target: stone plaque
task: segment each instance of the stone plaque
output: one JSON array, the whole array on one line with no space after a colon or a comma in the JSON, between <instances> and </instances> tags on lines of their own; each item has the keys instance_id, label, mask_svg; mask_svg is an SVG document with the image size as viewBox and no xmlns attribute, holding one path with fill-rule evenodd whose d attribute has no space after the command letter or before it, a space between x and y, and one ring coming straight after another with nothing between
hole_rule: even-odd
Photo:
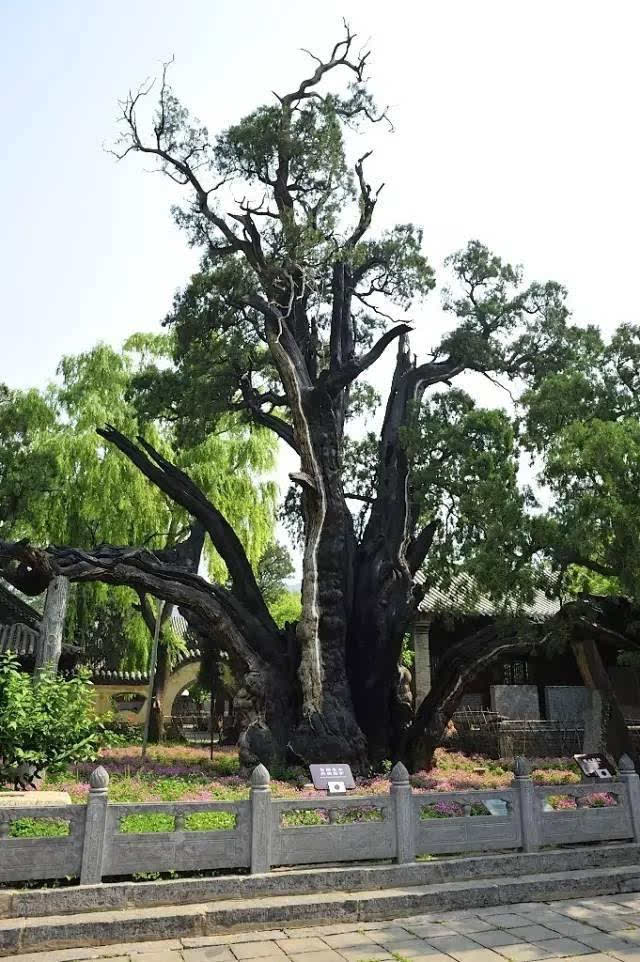
<instances>
[{"instance_id":1,"label":"stone plaque","mask_svg":"<svg viewBox=\"0 0 640 962\"><path fill-rule=\"evenodd\" d=\"M540 716L538 692L537 686L531 685L494 685L490 687L491 710L508 719L517 720L539 720Z\"/></svg>"},{"instance_id":2,"label":"stone plaque","mask_svg":"<svg viewBox=\"0 0 640 962\"><path fill-rule=\"evenodd\" d=\"M349 765L337 764L327 764L317 765L310 765L310 771L315 789L327 790L329 786L329 782L333 782L337 781L344 782L345 789L355 789L355 783Z\"/></svg>"},{"instance_id":3,"label":"stone plaque","mask_svg":"<svg viewBox=\"0 0 640 962\"><path fill-rule=\"evenodd\" d=\"M589 691L583 686L546 686L544 691L546 714L547 719L582 724L589 702Z\"/></svg>"}]
</instances>

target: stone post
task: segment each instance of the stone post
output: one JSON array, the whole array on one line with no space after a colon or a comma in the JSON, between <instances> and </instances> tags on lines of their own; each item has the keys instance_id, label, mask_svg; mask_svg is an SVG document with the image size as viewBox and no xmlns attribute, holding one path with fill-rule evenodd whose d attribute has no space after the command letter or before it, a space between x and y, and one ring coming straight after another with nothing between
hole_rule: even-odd
<instances>
[{"instance_id":1,"label":"stone post","mask_svg":"<svg viewBox=\"0 0 640 962\"><path fill-rule=\"evenodd\" d=\"M618 764L619 770L619 780L626 784L627 792L627 802L629 807L635 843L640 843L640 778L635 769L633 761L629 756L625 754L620 759Z\"/></svg>"},{"instance_id":2,"label":"stone post","mask_svg":"<svg viewBox=\"0 0 640 962\"><path fill-rule=\"evenodd\" d=\"M522 847L525 852L537 851L541 842L541 829L540 808L536 794L535 787L531 778L529 765L524 758L518 757L515 762L514 769L514 779L513 786L518 795L520 812L522 841Z\"/></svg>"},{"instance_id":3,"label":"stone post","mask_svg":"<svg viewBox=\"0 0 640 962\"><path fill-rule=\"evenodd\" d=\"M271 824L272 814L270 780L269 773L264 765L260 764L252 771L250 796L251 808L251 874L257 874L269 872L271 867Z\"/></svg>"},{"instance_id":4,"label":"stone post","mask_svg":"<svg viewBox=\"0 0 640 962\"><path fill-rule=\"evenodd\" d=\"M586 703L584 713L584 730L582 751L586 754L594 754L602 750L602 698L599 690L595 689L586 689Z\"/></svg>"},{"instance_id":5,"label":"stone post","mask_svg":"<svg viewBox=\"0 0 640 962\"><path fill-rule=\"evenodd\" d=\"M393 768L391 774L391 796L393 803L396 838L396 854L395 861L400 864L414 863L415 859L415 836L413 803L408 771L402 763L398 762Z\"/></svg>"},{"instance_id":6,"label":"stone post","mask_svg":"<svg viewBox=\"0 0 640 962\"><path fill-rule=\"evenodd\" d=\"M86 808L84 838L80 882L84 884L96 884L101 882L108 800L108 792L109 776L104 767L100 766L91 774L89 782L90 790Z\"/></svg>"},{"instance_id":7,"label":"stone post","mask_svg":"<svg viewBox=\"0 0 640 962\"><path fill-rule=\"evenodd\" d=\"M421 614L413 627L414 662L415 698L416 708L420 705L431 689L432 678L430 648L430 616Z\"/></svg>"}]
</instances>

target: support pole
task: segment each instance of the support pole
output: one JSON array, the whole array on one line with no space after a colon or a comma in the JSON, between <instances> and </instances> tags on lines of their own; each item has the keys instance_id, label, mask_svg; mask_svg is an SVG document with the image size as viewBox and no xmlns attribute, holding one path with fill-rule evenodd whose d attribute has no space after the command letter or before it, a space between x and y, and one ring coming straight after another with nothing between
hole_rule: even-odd
<instances>
[{"instance_id":1,"label":"support pole","mask_svg":"<svg viewBox=\"0 0 640 962\"><path fill-rule=\"evenodd\" d=\"M154 634L149 673L149 683L143 739L141 755L144 759L147 749L148 741L152 708L153 692L157 662L159 638L160 633L162 616L164 607L164 601L158 601Z\"/></svg>"}]
</instances>

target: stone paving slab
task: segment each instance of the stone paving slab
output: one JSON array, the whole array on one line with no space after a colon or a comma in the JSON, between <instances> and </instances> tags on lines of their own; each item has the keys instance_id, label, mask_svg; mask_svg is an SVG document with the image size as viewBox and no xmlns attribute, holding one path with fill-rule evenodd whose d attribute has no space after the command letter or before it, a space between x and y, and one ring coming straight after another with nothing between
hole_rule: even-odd
<instances>
[{"instance_id":1,"label":"stone paving slab","mask_svg":"<svg viewBox=\"0 0 640 962\"><path fill-rule=\"evenodd\" d=\"M182 958L183 962L235 962L235 958L229 948L224 946L208 946L210 947L192 948L184 948L182 951ZM138 962L147 962L143 955Z\"/></svg>"},{"instance_id":2,"label":"stone paving slab","mask_svg":"<svg viewBox=\"0 0 640 962\"><path fill-rule=\"evenodd\" d=\"M14 962L85 962L102 959L106 962L403 962L587 962L640 962L640 896L627 893L617 896L545 903L529 903L482 909L427 914L389 921L344 923L166 940L27 953L13 956Z\"/></svg>"},{"instance_id":3,"label":"stone paving slab","mask_svg":"<svg viewBox=\"0 0 640 962\"><path fill-rule=\"evenodd\" d=\"M554 957L554 953L544 946L544 942L537 945L530 943L522 942L520 943L508 944L495 947L495 951L511 962L540 962L540 960L546 960Z\"/></svg>"}]
</instances>

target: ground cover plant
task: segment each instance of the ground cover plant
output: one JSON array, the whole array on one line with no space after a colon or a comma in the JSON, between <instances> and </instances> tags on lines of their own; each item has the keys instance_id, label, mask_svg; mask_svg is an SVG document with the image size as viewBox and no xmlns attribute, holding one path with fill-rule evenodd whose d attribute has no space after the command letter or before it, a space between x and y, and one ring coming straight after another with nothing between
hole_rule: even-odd
<instances>
[{"instance_id":1,"label":"ground cover plant","mask_svg":"<svg viewBox=\"0 0 640 962\"><path fill-rule=\"evenodd\" d=\"M221 749L210 758L207 751L194 747L171 745L151 747L143 760L138 744L102 750L99 760L110 773L109 799L118 803L239 801L249 797L249 781L241 772L237 750ZM438 749L435 756L436 764L430 771L416 773L411 779L414 792L444 792L489 790L509 787L513 776L510 763L477 755L470 756ZM329 824L330 817L327 809L304 809L302 802L325 797L310 786L308 773L301 767L274 773L270 787L275 798L300 800L301 807L284 813L283 824L287 826ZM66 770L47 774L42 788L68 792L74 803L84 803L89 793L89 777L98 762L85 762L68 766ZM533 760L532 773L535 783L553 785L576 784L580 782L579 770L572 758ZM174 817L166 814L135 814L122 820L121 831L173 831ZM232 828L233 814L224 812L200 812L185 819L186 830L208 830ZM391 783L389 775L377 775L370 778L358 777L353 796L388 795ZM369 804L333 816L334 822L377 820L382 817L378 808ZM433 804L423 817L445 817L464 814L461 804L444 800ZM13 830L22 836L55 833L48 824L42 828L40 820L24 820ZM550 796L552 806L560 808L576 807L570 796ZM471 806L471 815L487 814L483 804ZM610 804L599 797L593 804Z\"/></svg>"}]
</instances>

